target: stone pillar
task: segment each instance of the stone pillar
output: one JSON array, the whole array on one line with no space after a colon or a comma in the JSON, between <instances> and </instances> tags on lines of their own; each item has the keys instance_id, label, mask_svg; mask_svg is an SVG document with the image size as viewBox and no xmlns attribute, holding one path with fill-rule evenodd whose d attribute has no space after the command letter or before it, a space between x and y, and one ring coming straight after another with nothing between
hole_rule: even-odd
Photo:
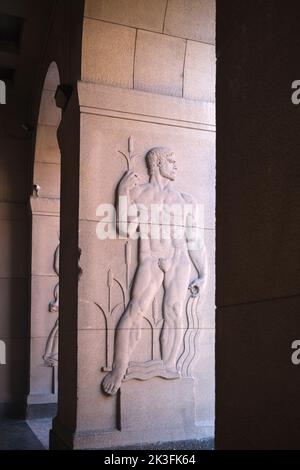
<instances>
[{"instance_id":1,"label":"stone pillar","mask_svg":"<svg viewBox=\"0 0 300 470\"><path fill-rule=\"evenodd\" d=\"M300 221L299 106L292 103L292 82L299 78L298 62L294 60L299 42L299 19L294 13L300 6L296 0L287 2L241 2L237 0L226 2L219 0L218 5L218 106L217 125L218 129L217 162L217 289L216 294L217 316L217 361L216 446L220 449L264 450L269 449L295 449L299 447L299 412L300 366L292 363L293 343L300 338L300 302L299 289L300 267Z\"/></svg>"},{"instance_id":2,"label":"stone pillar","mask_svg":"<svg viewBox=\"0 0 300 470\"><path fill-rule=\"evenodd\" d=\"M200 42L181 39L171 35L175 12L166 11L166 2L156 1L154 23L148 26L153 32L136 29L145 27L147 8L145 2L142 18L131 13L128 18L117 19L115 10L109 11L105 2L87 2L83 41L82 77L63 115L59 131L59 141L62 154L60 304L59 410L51 432L51 448L100 448L161 441L193 440L213 436L214 406L214 109L210 87L195 87L199 73L204 83L213 75L213 46L207 48ZM105 238L103 233L115 230L115 218L102 212L104 204L114 207L121 180L130 169L139 176L139 187L150 185L146 157L150 150L158 147L170 157L172 166L176 157L177 175L170 197L172 202L201 203L205 213L204 220L194 222L204 235L208 258L207 283L200 296L193 298L188 286L199 275L184 247L164 252L156 260L155 249L148 256L152 271L146 267L142 275L136 274L142 263L143 244L124 236ZM107 375L115 368L116 357L128 338L135 345L122 376L121 387L114 390ZM162 344L169 339L176 350L176 370L167 365L167 347ZM130 328L123 323L127 306L137 318ZM165 197L170 193L161 192L162 186L156 185L145 204L155 203L154 191ZM163 34L164 14L167 15L168 34ZM162 181L167 178L157 164L156 171ZM153 298L148 296L154 284L158 287ZM205 71L199 65L206 56ZM168 339L162 340L162 330ZM111 23L122 21L124 26ZM143 291L147 300L141 298ZM172 281L172 292L168 285ZM149 282L149 293L145 288Z\"/></svg>"}]
</instances>

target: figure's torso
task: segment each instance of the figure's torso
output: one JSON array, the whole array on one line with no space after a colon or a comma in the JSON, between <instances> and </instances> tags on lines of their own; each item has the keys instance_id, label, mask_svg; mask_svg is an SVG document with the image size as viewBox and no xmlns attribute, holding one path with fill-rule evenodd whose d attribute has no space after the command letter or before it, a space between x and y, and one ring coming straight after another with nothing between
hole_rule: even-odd
<instances>
[{"instance_id":1,"label":"figure's torso","mask_svg":"<svg viewBox=\"0 0 300 470\"><path fill-rule=\"evenodd\" d=\"M157 185L149 183L141 186L133 193L132 204L136 205L139 213L140 251L141 256L146 256L150 253L153 258L170 258L174 256L175 251L187 252L186 239L185 234L187 201L183 194L169 187L165 188L161 188Z\"/></svg>"}]
</instances>

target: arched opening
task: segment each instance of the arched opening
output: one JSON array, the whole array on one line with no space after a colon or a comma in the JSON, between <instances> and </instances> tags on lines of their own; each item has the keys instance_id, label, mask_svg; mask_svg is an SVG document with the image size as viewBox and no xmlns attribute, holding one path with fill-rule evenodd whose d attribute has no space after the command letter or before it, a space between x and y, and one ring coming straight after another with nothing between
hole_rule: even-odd
<instances>
[{"instance_id":1,"label":"arched opening","mask_svg":"<svg viewBox=\"0 0 300 470\"><path fill-rule=\"evenodd\" d=\"M31 198L32 230L31 299L31 329L30 352L30 391L27 402L27 417L41 417L55 414L57 398L58 335L58 303L59 287L58 283L59 267L60 199L60 181L61 159L57 138L57 131L61 118L61 110L56 106L55 97L56 89L60 82L59 72L56 63L52 62L49 67L43 86L37 127L33 174L33 185Z\"/></svg>"}]
</instances>

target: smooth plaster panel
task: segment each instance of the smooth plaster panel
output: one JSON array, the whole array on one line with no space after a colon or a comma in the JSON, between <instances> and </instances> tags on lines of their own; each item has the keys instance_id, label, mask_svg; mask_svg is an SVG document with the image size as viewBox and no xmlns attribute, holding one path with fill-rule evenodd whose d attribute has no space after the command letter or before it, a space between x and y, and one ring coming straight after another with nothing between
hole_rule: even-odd
<instances>
[{"instance_id":1,"label":"smooth plaster panel","mask_svg":"<svg viewBox=\"0 0 300 470\"><path fill-rule=\"evenodd\" d=\"M167 0L86 0L85 5L85 16L88 17L111 22L152 31L162 32Z\"/></svg>"},{"instance_id":2,"label":"smooth plaster panel","mask_svg":"<svg viewBox=\"0 0 300 470\"><path fill-rule=\"evenodd\" d=\"M169 0L168 3L165 23L164 32L168 34L194 40L214 44L215 40L215 0Z\"/></svg>"},{"instance_id":3,"label":"smooth plaster panel","mask_svg":"<svg viewBox=\"0 0 300 470\"><path fill-rule=\"evenodd\" d=\"M183 69L186 43L184 40L160 34L139 30L137 34L137 39L135 60L134 73L134 89L174 96L182 96Z\"/></svg>"},{"instance_id":4,"label":"smooth plaster panel","mask_svg":"<svg viewBox=\"0 0 300 470\"><path fill-rule=\"evenodd\" d=\"M136 33L135 29L109 23L97 20L85 19L83 29L82 75L82 80L105 83L113 85L118 87L133 88L133 67Z\"/></svg>"}]
</instances>

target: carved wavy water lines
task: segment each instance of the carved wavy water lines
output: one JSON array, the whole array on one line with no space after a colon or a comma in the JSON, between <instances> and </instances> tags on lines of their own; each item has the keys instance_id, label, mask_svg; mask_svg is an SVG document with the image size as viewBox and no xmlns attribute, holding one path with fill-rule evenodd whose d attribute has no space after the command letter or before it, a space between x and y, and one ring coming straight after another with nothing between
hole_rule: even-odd
<instances>
[{"instance_id":1,"label":"carved wavy water lines","mask_svg":"<svg viewBox=\"0 0 300 470\"><path fill-rule=\"evenodd\" d=\"M191 337L191 346L189 358L186 368L187 376L189 377L192 373L191 367L193 363L196 356L197 350L197 344L196 344L199 331L199 323L198 308L199 300L200 299L196 298L193 303L194 311L195 312L193 316L193 329Z\"/></svg>"},{"instance_id":2,"label":"carved wavy water lines","mask_svg":"<svg viewBox=\"0 0 300 470\"><path fill-rule=\"evenodd\" d=\"M185 344L185 348L187 348L182 364L182 374L187 377L187 369L185 366L186 363L191 354L191 338L193 331L194 320L193 315L193 309L195 301L194 297L189 299L188 318L188 328L186 334L185 340L186 340Z\"/></svg>"},{"instance_id":3,"label":"carved wavy water lines","mask_svg":"<svg viewBox=\"0 0 300 470\"><path fill-rule=\"evenodd\" d=\"M196 358L197 352L197 346L198 338L200 334L201 318L198 312L199 310L199 305L201 305L201 300L199 296L197 300L196 311L197 312L196 319L197 319L196 332L194 339L194 353L192 357L188 366L188 374L190 374L190 370L192 369L192 366Z\"/></svg>"},{"instance_id":4,"label":"carved wavy water lines","mask_svg":"<svg viewBox=\"0 0 300 470\"><path fill-rule=\"evenodd\" d=\"M191 311L191 324L189 342L189 353L185 361L185 372L188 377L189 375L189 367L191 359L192 358L194 353L193 349L194 349L195 328L195 322L197 315L197 309L195 308L195 304L197 307L197 299L193 298L192 302Z\"/></svg>"},{"instance_id":5,"label":"carved wavy water lines","mask_svg":"<svg viewBox=\"0 0 300 470\"><path fill-rule=\"evenodd\" d=\"M181 370L182 376L183 374L183 363L185 359L186 353L187 355L187 350L186 346L188 342L187 340L188 334L190 327L190 318L189 311L191 299L191 297L190 296L186 303L186 309L187 327L184 334L183 341L183 347L184 345L183 351L179 357L177 361L177 366L179 370Z\"/></svg>"},{"instance_id":6,"label":"carved wavy water lines","mask_svg":"<svg viewBox=\"0 0 300 470\"><path fill-rule=\"evenodd\" d=\"M190 376L192 372L191 368L197 353L197 340L199 333L200 321L198 311L199 302L199 298L194 298L190 297L187 302L186 308L187 322L187 328L184 337L183 341L184 345L184 349L178 361L178 365L180 368L183 376Z\"/></svg>"}]
</instances>

